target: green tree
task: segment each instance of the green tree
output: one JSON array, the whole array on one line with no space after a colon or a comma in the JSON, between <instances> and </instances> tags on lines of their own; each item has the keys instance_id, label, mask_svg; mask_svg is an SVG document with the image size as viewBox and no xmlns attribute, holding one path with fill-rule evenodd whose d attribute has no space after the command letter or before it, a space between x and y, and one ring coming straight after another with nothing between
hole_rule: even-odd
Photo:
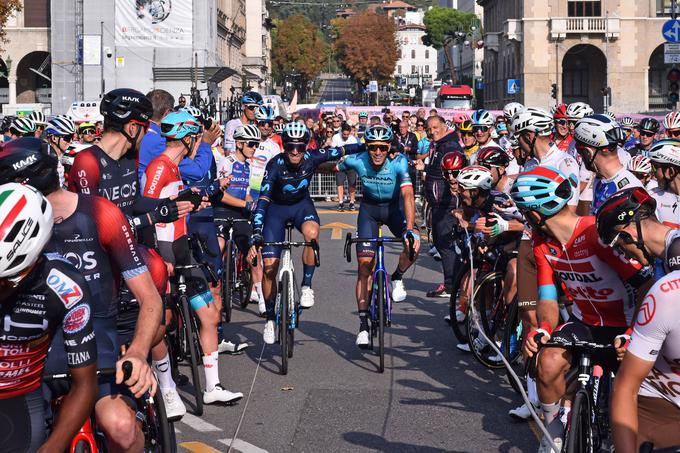
<instances>
[{"instance_id":1,"label":"green tree","mask_svg":"<svg viewBox=\"0 0 680 453\"><path fill-rule=\"evenodd\" d=\"M21 11L22 5L20 0L0 0L0 53L4 50L2 46L3 44L7 43L6 35L6 31L5 24L10 16L16 11Z\"/></svg>"},{"instance_id":2,"label":"green tree","mask_svg":"<svg viewBox=\"0 0 680 453\"><path fill-rule=\"evenodd\" d=\"M423 41L426 45L430 45L437 49L443 49L451 72L452 83L456 83L457 78L451 55L451 50L454 44L454 40L450 37L456 32L469 32L472 25L478 24L479 20L475 14L461 11L452 8L434 7L425 13L424 20L426 31Z\"/></svg>"}]
</instances>

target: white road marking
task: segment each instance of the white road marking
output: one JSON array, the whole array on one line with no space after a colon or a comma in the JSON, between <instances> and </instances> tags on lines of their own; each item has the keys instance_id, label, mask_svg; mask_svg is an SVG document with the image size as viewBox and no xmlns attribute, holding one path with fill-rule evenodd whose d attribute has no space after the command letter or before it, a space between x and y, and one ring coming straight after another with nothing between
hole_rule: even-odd
<instances>
[{"instance_id":1,"label":"white road marking","mask_svg":"<svg viewBox=\"0 0 680 453\"><path fill-rule=\"evenodd\" d=\"M211 432L222 431L222 429L203 420L191 414L187 413L182 418L181 422L187 425L193 429L199 432Z\"/></svg>"},{"instance_id":2,"label":"white road marking","mask_svg":"<svg viewBox=\"0 0 680 453\"><path fill-rule=\"evenodd\" d=\"M232 449L238 450L243 453L268 453L267 451L241 439L234 439L232 445L232 438L218 440L219 442L224 444L228 446L231 444Z\"/></svg>"}]
</instances>

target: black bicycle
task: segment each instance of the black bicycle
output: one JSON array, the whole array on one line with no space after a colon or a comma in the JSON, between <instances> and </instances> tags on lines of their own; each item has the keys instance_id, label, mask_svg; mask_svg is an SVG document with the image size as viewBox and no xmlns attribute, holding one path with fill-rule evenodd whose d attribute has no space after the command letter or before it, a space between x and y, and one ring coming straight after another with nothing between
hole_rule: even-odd
<instances>
[{"instance_id":1,"label":"black bicycle","mask_svg":"<svg viewBox=\"0 0 680 453\"><path fill-rule=\"evenodd\" d=\"M225 322L231 322L232 304L238 302L239 306L245 309L249 303L250 294L252 283L250 269L247 262L247 254L242 253L238 248L233 238L235 224L244 222L249 223L249 220L236 218L215 218L215 222L220 225L220 233L225 240L225 246L223 257L222 273L220 276L223 313Z\"/></svg>"},{"instance_id":2,"label":"black bicycle","mask_svg":"<svg viewBox=\"0 0 680 453\"><path fill-rule=\"evenodd\" d=\"M653 443L649 442L645 442L640 446L639 453L680 453L680 445L666 448L655 449Z\"/></svg>"}]
</instances>

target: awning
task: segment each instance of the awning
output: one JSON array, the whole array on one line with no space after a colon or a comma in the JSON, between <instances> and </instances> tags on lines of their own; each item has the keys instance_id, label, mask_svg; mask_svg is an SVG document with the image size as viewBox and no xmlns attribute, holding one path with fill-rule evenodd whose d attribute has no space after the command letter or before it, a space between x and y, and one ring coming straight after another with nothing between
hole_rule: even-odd
<instances>
[{"instance_id":1,"label":"awning","mask_svg":"<svg viewBox=\"0 0 680 453\"><path fill-rule=\"evenodd\" d=\"M187 67L153 67L153 75L154 81L190 81L195 79L201 82L211 82L218 83L238 73L235 69L224 66L212 66L210 67L201 67L197 68Z\"/></svg>"},{"instance_id":2,"label":"awning","mask_svg":"<svg viewBox=\"0 0 680 453\"><path fill-rule=\"evenodd\" d=\"M245 75L246 79L249 80L253 80L262 81L264 80L261 75L258 74L252 71L247 68L243 68Z\"/></svg>"}]
</instances>

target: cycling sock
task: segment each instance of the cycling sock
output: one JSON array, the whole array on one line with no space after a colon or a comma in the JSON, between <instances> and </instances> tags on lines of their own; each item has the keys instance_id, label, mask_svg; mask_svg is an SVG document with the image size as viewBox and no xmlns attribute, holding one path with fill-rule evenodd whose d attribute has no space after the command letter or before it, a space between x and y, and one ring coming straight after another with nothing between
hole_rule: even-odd
<instances>
[{"instance_id":1,"label":"cycling sock","mask_svg":"<svg viewBox=\"0 0 680 453\"><path fill-rule=\"evenodd\" d=\"M219 384L218 361L218 353L219 352L215 351L211 353L203 356L203 363L206 382L206 391L212 391L216 385Z\"/></svg>"},{"instance_id":2,"label":"cycling sock","mask_svg":"<svg viewBox=\"0 0 680 453\"><path fill-rule=\"evenodd\" d=\"M403 275L405 271L402 271L398 265L396 269L394 272L391 276L391 280L393 281L402 280Z\"/></svg>"},{"instance_id":3,"label":"cycling sock","mask_svg":"<svg viewBox=\"0 0 680 453\"><path fill-rule=\"evenodd\" d=\"M315 266L306 264L303 263L303 277L301 286L306 286L311 288L312 278L314 274L315 268Z\"/></svg>"},{"instance_id":4,"label":"cycling sock","mask_svg":"<svg viewBox=\"0 0 680 453\"><path fill-rule=\"evenodd\" d=\"M160 360L152 360L153 369L159 382L159 386L162 391L175 390L176 386L171 373L169 354L166 353L165 357Z\"/></svg>"},{"instance_id":5,"label":"cycling sock","mask_svg":"<svg viewBox=\"0 0 680 453\"><path fill-rule=\"evenodd\" d=\"M559 402L551 403L546 404L546 403L541 402L541 409L543 413L544 417L544 423L547 427L555 418L559 412L560 408Z\"/></svg>"},{"instance_id":6,"label":"cycling sock","mask_svg":"<svg viewBox=\"0 0 680 453\"><path fill-rule=\"evenodd\" d=\"M369 314L368 310L360 310L359 312L360 326L360 331L366 330L367 332L368 328L368 318Z\"/></svg>"},{"instance_id":7,"label":"cycling sock","mask_svg":"<svg viewBox=\"0 0 680 453\"><path fill-rule=\"evenodd\" d=\"M253 285L256 292L257 292L258 298L260 300L265 300L262 289L262 282L258 282Z\"/></svg>"}]
</instances>

